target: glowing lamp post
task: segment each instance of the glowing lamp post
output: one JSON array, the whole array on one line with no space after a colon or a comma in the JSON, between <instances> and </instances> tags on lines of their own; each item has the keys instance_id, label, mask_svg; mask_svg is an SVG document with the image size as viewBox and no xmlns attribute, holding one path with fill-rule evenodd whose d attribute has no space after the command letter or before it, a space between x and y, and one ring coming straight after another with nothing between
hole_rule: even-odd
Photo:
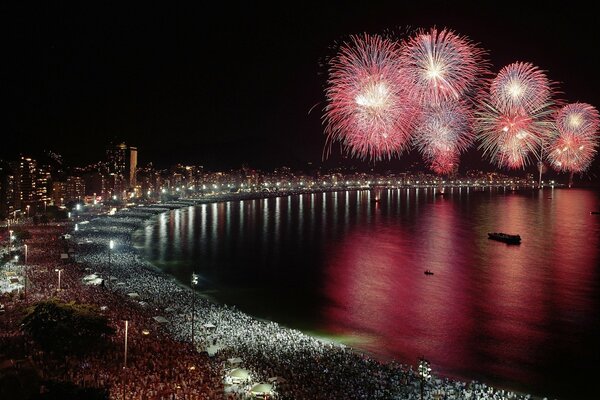
<instances>
[{"instance_id":1,"label":"glowing lamp post","mask_svg":"<svg viewBox=\"0 0 600 400\"><path fill-rule=\"evenodd\" d=\"M423 400L424 392L424 383L425 381L430 379L431 377L431 370L429 362L423 357L421 357L419 363L418 369L418 373L420 378L420 390L421 400Z\"/></svg>"},{"instance_id":2,"label":"glowing lamp post","mask_svg":"<svg viewBox=\"0 0 600 400\"><path fill-rule=\"evenodd\" d=\"M27 269L25 268L23 269L24 279L24 293L25 299L27 296ZM28 250L28 245L26 244L24 244L24 262L25 266L27 264Z\"/></svg>"},{"instance_id":3,"label":"glowing lamp post","mask_svg":"<svg viewBox=\"0 0 600 400\"><path fill-rule=\"evenodd\" d=\"M194 347L194 324L195 304L195 294L193 289L195 285L197 285L199 280L199 276L197 274L193 273L192 274L191 282L192 290L192 308L191 329L191 339L192 347Z\"/></svg>"},{"instance_id":4,"label":"glowing lamp post","mask_svg":"<svg viewBox=\"0 0 600 400\"><path fill-rule=\"evenodd\" d=\"M124 361L123 368L126 369L127 365L127 361L128 341L128 320L125 320L125 326L124 345Z\"/></svg>"},{"instance_id":5,"label":"glowing lamp post","mask_svg":"<svg viewBox=\"0 0 600 400\"><path fill-rule=\"evenodd\" d=\"M12 241L14 237L13 234L13 230L9 230L8 245L8 252L9 258L11 255L11 251Z\"/></svg>"},{"instance_id":6,"label":"glowing lamp post","mask_svg":"<svg viewBox=\"0 0 600 400\"><path fill-rule=\"evenodd\" d=\"M58 273L58 284L57 291L60 291L61 289L61 274L63 270L64 269L58 269L58 268L54 271Z\"/></svg>"},{"instance_id":7,"label":"glowing lamp post","mask_svg":"<svg viewBox=\"0 0 600 400\"><path fill-rule=\"evenodd\" d=\"M108 279L108 283L110 287L110 276L112 269L112 250L114 249L115 243L114 245L114 240L110 240L109 243L109 260Z\"/></svg>"}]
</instances>

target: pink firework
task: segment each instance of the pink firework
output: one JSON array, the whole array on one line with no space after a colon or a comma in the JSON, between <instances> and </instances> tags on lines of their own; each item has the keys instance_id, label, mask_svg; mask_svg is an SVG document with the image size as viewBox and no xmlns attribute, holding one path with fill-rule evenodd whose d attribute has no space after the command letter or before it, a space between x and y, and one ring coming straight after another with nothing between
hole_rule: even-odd
<instances>
[{"instance_id":1,"label":"pink firework","mask_svg":"<svg viewBox=\"0 0 600 400\"><path fill-rule=\"evenodd\" d=\"M548 142L555 129L551 116L552 108L543 108L533 113L528 113L521 109L504 112L484 102L477 114L479 149L483 150L483 155L489 157L499 166L513 169L518 168L523 168L528 165L532 156L538 157L543 145Z\"/></svg>"},{"instance_id":2,"label":"pink firework","mask_svg":"<svg viewBox=\"0 0 600 400\"><path fill-rule=\"evenodd\" d=\"M565 171L577 173L585 171L590 165L596 152L598 145L598 137L597 133L600 125L600 116L595 107L585 103L573 103L562 107L557 114L556 123L558 135L549 145L547 149L547 157L554 169L561 171Z\"/></svg>"},{"instance_id":3,"label":"pink firework","mask_svg":"<svg viewBox=\"0 0 600 400\"><path fill-rule=\"evenodd\" d=\"M544 72L537 67L530 63L515 62L504 67L492 81L490 88L490 100L494 107L504 112L513 112L516 110L522 109L529 113L539 109L549 102L551 95L551 86Z\"/></svg>"},{"instance_id":4,"label":"pink firework","mask_svg":"<svg viewBox=\"0 0 600 400\"><path fill-rule=\"evenodd\" d=\"M558 111L556 119L556 124L557 128L560 133L570 133L576 135L594 135L597 131L600 125L600 116L596 108L586 103L573 103L571 104L567 104Z\"/></svg>"},{"instance_id":5,"label":"pink firework","mask_svg":"<svg viewBox=\"0 0 600 400\"><path fill-rule=\"evenodd\" d=\"M482 76L487 74L487 61L484 60L485 52L466 38L446 29L439 31L435 28L431 28L428 32L422 30L403 44L402 55L402 61L414 86L414 96L423 104L429 104L458 99L464 96L469 96L477 90L475 86Z\"/></svg>"},{"instance_id":6,"label":"pink firework","mask_svg":"<svg viewBox=\"0 0 600 400\"><path fill-rule=\"evenodd\" d=\"M444 162L437 162L431 165L457 165L459 155L471 145L474 138L472 114L470 108L463 102L457 101L435 104L425 107L419 122L415 130L414 145L427 161L440 160ZM437 167L432 169L437 172L441 168Z\"/></svg>"},{"instance_id":7,"label":"pink firework","mask_svg":"<svg viewBox=\"0 0 600 400\"><path fill-rule=\"evenodd\" d=\"M330 141L338 140L352 156L375 159L390 158L406 149L419 110L409 96L409 83L400 65L399 46L396 42L374 35L366 35L352 36L350 42L342 45L338 54L329 63L329 78L326 93L328 104L325 110L326 132Z\"/></svg>"},{"instance_id":8,"label":"pink firework","mask_svg":"<svg viewBox=\"0 0 600 400\"><path fill-rule=\"evenodd\" d=\"M429 168L435 173L439 175L444 175L449 174L457 170L459 162L459 155L457 152L449 151L441 151L434 154L431 154L424 157L429 164Z\"/></svg>"}]
</instances>

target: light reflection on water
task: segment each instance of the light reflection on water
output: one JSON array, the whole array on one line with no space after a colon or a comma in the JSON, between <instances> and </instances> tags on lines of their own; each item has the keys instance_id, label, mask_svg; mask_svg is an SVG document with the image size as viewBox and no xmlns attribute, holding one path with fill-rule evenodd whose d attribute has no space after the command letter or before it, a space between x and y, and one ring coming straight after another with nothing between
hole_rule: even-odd
<instances>
[{"instance_id":1,"label":"light reflection on water","mask_svg":"<svg viewBox=\"0 0 600 400\"><path fill-rule=\"evenodd\" d=\"M173 211L137 234L148 258L186 283L192 270L201 274L203 287L220 302L234 303L251 314L303 329L354 338L353 344L381 358L414 364L419 356L426 355L436 371L451 376L476 379L537 393L562 395L566 388L586 390L590 386L580 378L599 361L599 299L598 274L600 219L589 211L599 209L599 195L594 191L566 189L514 192L504 189L481 192L456 187L441 196L436 189L383 190L381 201L374 204L370 191L355 191L219 203ZM514 246L488 240L487 231L519 233L523 239L522 245ZM435 275L425 276L424 269L431 269Z\"/></svg>"}]
</instances>

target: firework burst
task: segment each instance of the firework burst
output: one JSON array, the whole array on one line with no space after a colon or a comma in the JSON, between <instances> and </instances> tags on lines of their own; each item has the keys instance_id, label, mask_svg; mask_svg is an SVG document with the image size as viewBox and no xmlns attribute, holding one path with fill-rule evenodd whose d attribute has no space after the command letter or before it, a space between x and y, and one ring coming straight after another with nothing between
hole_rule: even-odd
<instances>
[{"instance_id":1,"label":"firework burst","mask_svg":"<svg viewBox=\"0 0 600 400\"><path fill-rule=\"evenodd\" d=\"M425 161L429 164L429 168L435 173L439 175L444 175L449 174L457 170L459 162L459 155L457 152L449 151L441 151L434 154L424 156Z\"/></svg>"},{"instance_id":2,"label":"firework burst","mask_svg":"<svg viewBox=\"0 0 600 400\"><path fill-rule=\"evenodd\" d=\"M353 156L377 160L398 155L407 147L419 111L409 95L409 83L400 63L399 46L396 42L374 35L352 36L350 42L344 43L337 55L329 62L329 77L326 95L328 102L325 110L326 132L330 141L340 141L344 149Z\"/></svg>"},{"instance_id":3,"label":"firework burst","mask_svg":"<svg viewBox=\"0 0 600 400\"><path fill-rule=\"evenodd\" d=\"M557 114L556 121L557 128L560 133L570 133L574 135L594 135L597 131L600 125L600 116L596 108L586 103L574 103L566 105L559 110Z\"/></svg>"},{"instance_id":4,"label":"firework burst","mask_svg":"<svg viewBox=\"0 0 600 400\"><path fill-rule=\"evenodd\" d=\"M422 30L403 44L402 55L402 61L413 84L416 98L423 104L428 104L451 100L456 100L464 96L469 96L476 91L475 83L480 81L480 77L487 73L487 62L483 59L486 53L465 37L459 35L450 30L432 28L428 31Z\"/></svg>"},{"instance_id":5,"label":"firework burst","mask_svg":"<svg viewBox=\"0 0 600 400\"><path fill-rule=\"evenodd\" d=\"M545 73L531 63L516 62L504 67L492 81L490 88L490 96L491 102L495 107L503 112L512 112L516 110L522 109L529 113L539 109L550 100L551 92L551 87Z\"/></svg>"},{"instance_id":6,"label":"firework burst","mask_svg":"<svg viewBox=\"0 0 600 400\"><path fill-rule=\"evenodd\" d=\"M449 168L457 166L459 155L472 144L474 138L473 127L473 119L471 109L462 101L449 101L425 107L419 122L415 130L414 144L426 161L430 163L433 170L438 173L447 173Z\"/></svg>"},{"instance_id":7,"label":"firework burst","mask_svg":"<svg viewBox=\"0 0 600 400\"><path fill-rule=\"evenodd\" d=\"M549 145L547 149L547 157L554 169L561 171L573 172L576 173L585 171L591 163L595 154L598 143L598 137L597 132L600 125L600 116L596 108L586 103L573 103L563 107L558 111L556 121L557 131L558 135Z\"/></svg>"},{"instance_id":8,"label":"firework burst","mask_svg":"<svg viewBox=\"0 0 600 400\"><path fill-rule=\"evenodd\" d=\"M483 150L483 155L489 157L499 166L513 169L522 168L528 165L532 156L538 157L543 145L548 142L555 129L555 125L551 118L552 110L548 105L528 113L522 109L513 110L504 112L485 102L477 113L477 127L480 132L478 138L480 142L479 149Z\"/></svg>"}]
</instances>

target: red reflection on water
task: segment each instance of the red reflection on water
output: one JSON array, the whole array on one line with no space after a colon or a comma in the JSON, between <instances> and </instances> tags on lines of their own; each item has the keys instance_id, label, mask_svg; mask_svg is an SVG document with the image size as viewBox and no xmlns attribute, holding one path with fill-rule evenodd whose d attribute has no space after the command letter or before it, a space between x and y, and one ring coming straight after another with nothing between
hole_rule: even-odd
<instances>
[{"instance_id":1,"label":"red reflection on water","mask_svg":"<svg viewBox=\"0 0 600 400\"><path fill-rule=\"evenodd\" d=\"M371 224L360 225L327 253L324 293L329 302L323 308L324 329L340 334L355 335L362 341L355 345L383 358L394 358L414 365L420 355L425 355L438 373L463 378L483 376L493 383L526 388L538 388L541 394L551 385L553 376L576 366L581 358L599 357L585 353L599 349L588 329L597 329L597 323L589 320L596 314L598 282L597 272L599 240L599 222L590 219L589 210L596 208L597 196L587 191L547 191L550 193L510 194L472 202L434 199L410 215L418 215L410 221L374 217ZM508 245L488 239L487 232L519 233L523 239L522 245ZM424 269L431 269L435 275L425 276Z\"/></svg>"}]
</instances>

